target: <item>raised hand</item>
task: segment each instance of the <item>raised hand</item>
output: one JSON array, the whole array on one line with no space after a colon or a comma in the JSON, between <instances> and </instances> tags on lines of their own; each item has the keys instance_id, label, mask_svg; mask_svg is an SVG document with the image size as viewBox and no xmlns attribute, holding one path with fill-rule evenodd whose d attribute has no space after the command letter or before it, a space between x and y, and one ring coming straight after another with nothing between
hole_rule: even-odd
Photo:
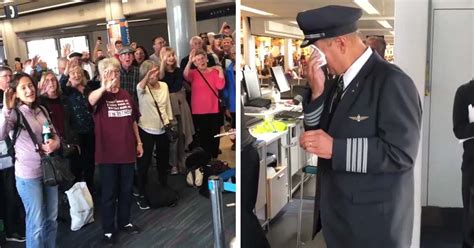
<instances>
[{"instance_id":1,"label":"raised hand","mask_svg":"<svg viewBox=\"0 0 474 248\"><path fill-rule=\"evenodd\" d=\"M192 49L189 55L189 58L188 63L194 63L196 51L195 49Z\"/></svg>"},{"instance_id":2,"label":"raised hand","mask_svg":"<svg viewBox=\"0 0 474 248\"><path fill-rule=\"evenodd\" d=\"M13 109L15 105L15 103L16 93L10 88L9 88L5 91L4 92L4 97L3 102L4 106L8 109Z\"/></svg>"},{"instance_id":3,"label":"raised hand","mask_svg":"<svg viewBox=\"0 0 474 248\"><path fill-rule=\"evenodd\" d=\"M107 42L107 51L109 55L110 56L114 56L115 54L115 48L114 44L113 44L109 42L108 44Z\"/></svg>"},{"instance_id":4,"label":"raised hand","mask_svg":"<svg viewBox=\"0 0 474 248\"><path fill-rule=\"evenodd\" d=\"M314 99L318 97L322 94L324 90L325 76L323 71L321 68L321 56L319 52L315 49L309 58L308 62L307 71L309 85L312 91L312 98Z\"/></svg>"},{"instance_id":5,"label":"raised hand","mask_svg":"<svg viewBox=\"0 0 474 248\"><path fill-rule=\"evenodd\" d=\"M154 66L156 67L154 67L147 72L144 78L143 78L145 86L147 83L148 85L149 80L152 79L157 79L158 77L157 78L157 73L159 73L160 69L161 68Z\"/></svg>"},{"instance_id":6,"label":"raised hand","mask_svg":"<svg viewBox=\"0 0 474 248\"><path fill-rule=\"evenodd\" d=\"M95 48L98 49L99 49L100 46L102 42L100 41L102 40L97 39L96 41Z\"/></svg>"},{"instance_id":7,"label":"raised hand","mask_svg":"<svg viewBox=\"0 0 474 248\"><path fill-rule=\"evenodd\" d=\"M63 57L67 57L70 53L70 51L71 45L69 44L65 44L63 48Z\"/></svg>"}]
</instances>

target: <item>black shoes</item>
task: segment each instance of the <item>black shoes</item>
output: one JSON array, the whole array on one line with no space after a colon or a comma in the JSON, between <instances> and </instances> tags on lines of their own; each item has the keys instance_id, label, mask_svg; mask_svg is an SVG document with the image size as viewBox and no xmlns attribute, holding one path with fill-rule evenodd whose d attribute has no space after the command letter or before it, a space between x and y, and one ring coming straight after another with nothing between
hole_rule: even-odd
<instances>
[{"instance_id":1,"label":"black shoes","mask_svg":"<svg viewBox=\"0 0 474 248\"><path fill-rule=\"evenodd\" d=\"M144 196L140 196L138 197L137 198L137 203L138 207L142 210L146 210L150 209L150 207L147 202L145 197Z\"/></svg>"},{"instance_id":2,"label":"black shoes","mask_svg":"<svg viewBox=\"0 0 474 248\"><path fill-rule=\"evenodd\" d=\"M21 235L17 233L13 233L12 235L7 235L5 239L6 241L15 242L19 242L21 243L26 241L26 237L25 239L24 235Z\"/></svg>"},{"instance_id":3,"label":"black shoes","mask_svg":"<svg viewBox=\"0 0 474 248\"><path fill-rule=\"evenodd\" d=\"M140 229L137 226L130 223L126 225L121 228L120 229L120 230L125 232L129 234L136 234L140 233Z\"/></svg>"},{"instance_id":4,"label":"black shoes","mask_svg":"<svg viewBox=\"0 0 474 248\"><path fill-rule=\"evenodd\" d=\"M115 243L115 236L111 233L106 233L108 234L104 234L102 241L103 245L108 246L113 246Z\"/></svg>"}]
</instances>

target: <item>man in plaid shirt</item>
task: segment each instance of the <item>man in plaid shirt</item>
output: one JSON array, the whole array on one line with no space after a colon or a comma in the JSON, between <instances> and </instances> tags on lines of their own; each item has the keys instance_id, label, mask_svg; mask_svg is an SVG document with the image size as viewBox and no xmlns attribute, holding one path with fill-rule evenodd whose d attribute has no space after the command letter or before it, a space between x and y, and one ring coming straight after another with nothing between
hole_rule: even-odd
<instances>
[{"instance_id":1,"label":"man in plaid shirt","mask_svg":"<svg viewBox=\"0 0 474 248\"><path fill-rule=\"evenodd\" d=\"M119 58L121 66L120 73L121 79L120 77L121 83L120 87L126 90L132 96L136 103L138 103L136 92L136 88L139 81L139 68L132 65L135 50L131 47L125 46L119 50Z\"/></svg>"}]
</instances>

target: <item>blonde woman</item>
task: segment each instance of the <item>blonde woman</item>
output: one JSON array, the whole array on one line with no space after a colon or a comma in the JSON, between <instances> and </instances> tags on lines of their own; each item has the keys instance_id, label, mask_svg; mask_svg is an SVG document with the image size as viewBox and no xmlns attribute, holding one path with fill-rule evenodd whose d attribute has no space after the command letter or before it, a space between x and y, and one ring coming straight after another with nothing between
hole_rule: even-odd
<instances>
[{"instance_id":1,"label":"blonde woman","mask_svg":"<svg viewBox=\"0 0 474 248\"><path fill-rule=\"evenodd\" d=\"M167 171L169 167L169 139L165 133L164 126L170 123L173 119L173 114L170 101L168 86L166 83L159 81L159 67L154 61L145 60L140 67L140 81L137 86L137 93L139 104L139 108L142 115L138 124L140 137L143 143L143 156L137 160L139 196L137 203L141 209L148 209L149 207L145 195L145 189L147 181L147 174L155 146L156 146L156 159L159 183L163 186L167 186Z\"/></svg>"},{"instance_id":2,"label":"blonde woman","mask_svg":"<svg viewBox=\"0 0 474 248\"><path fill-rule=\"evenodd\" d=\"M170 164L172 167L171 174L176 174L179 172L184 173L186 169L184 163L185 151L188 146L193 140L192 136L193 136L195 132L190 109L187 101L186 100L186 93L183 84L183 74L182 69L177 66L177 62L175 52L173 48L167 47L164 50L160 68L160 80L164 81L168 86L170 95L172 110L179 135L178 139L170 144Z\"/></svg>"},{"instance_id":3,"label":"blonde woman","mask_svg":"<svg viewBox=\"0 0 474 248\"><path fill-rule=\"evenodd\" d=\"M77 134L78 140L78 144L80 148L80 154L71 158L71 170L75 176L77 181L85 181L91 193L94 192L94 187L93 182L95 166L94 157L94 151L95 147L94 138L94 123L92 115L92 109L87 99L91 91L87 85L87 81L83 70L78 64L69 68L69 77L67 82L62 84L61 88L66 99L67 110L70 115L70 121L71 127Z\"/></svg>"}]
</instances>

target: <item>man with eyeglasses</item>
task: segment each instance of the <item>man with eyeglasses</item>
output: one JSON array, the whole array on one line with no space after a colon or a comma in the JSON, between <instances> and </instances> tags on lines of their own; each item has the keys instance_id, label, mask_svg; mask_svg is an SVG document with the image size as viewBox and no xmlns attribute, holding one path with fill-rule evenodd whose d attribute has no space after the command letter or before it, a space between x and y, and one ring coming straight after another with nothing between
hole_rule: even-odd
<instances>
[{"instance_id":1,"label":"man with eyeglasses","mask_svg":"<svg viewBox=\"0 0 474 248\"><path fill-rule=\"evenodd\" d=\"M162 49L166 44L166 42L163 37L157 36L158 37L154 37L152 41L153 42L153 46L154 52L149 58L149 59L154 61L158 64L161 64L161 57L160 53Z\"/></svg>"},{"instance_id":2,"label":"man with eyeglasses","mask_svg":"<svg viewBox=\"0 0 474 248\"><path fill-rule=\"evenodd\" d=\"M7 156L0 159L0 202L2 203L0 206L0 218L4 220L4 224L6 235L6 241L25 242L25 229L24 208L18 194L16 187L14 164L13 157ZM9 88L9 83L12 78L13 72L9 67L1 66L0 69L0 107L3 108L3 101L4 91ZM0 141L0 149L1 155L6 154L11 143L10 135L6 137L8 139Z\"/></svg>"}]
</instances>

